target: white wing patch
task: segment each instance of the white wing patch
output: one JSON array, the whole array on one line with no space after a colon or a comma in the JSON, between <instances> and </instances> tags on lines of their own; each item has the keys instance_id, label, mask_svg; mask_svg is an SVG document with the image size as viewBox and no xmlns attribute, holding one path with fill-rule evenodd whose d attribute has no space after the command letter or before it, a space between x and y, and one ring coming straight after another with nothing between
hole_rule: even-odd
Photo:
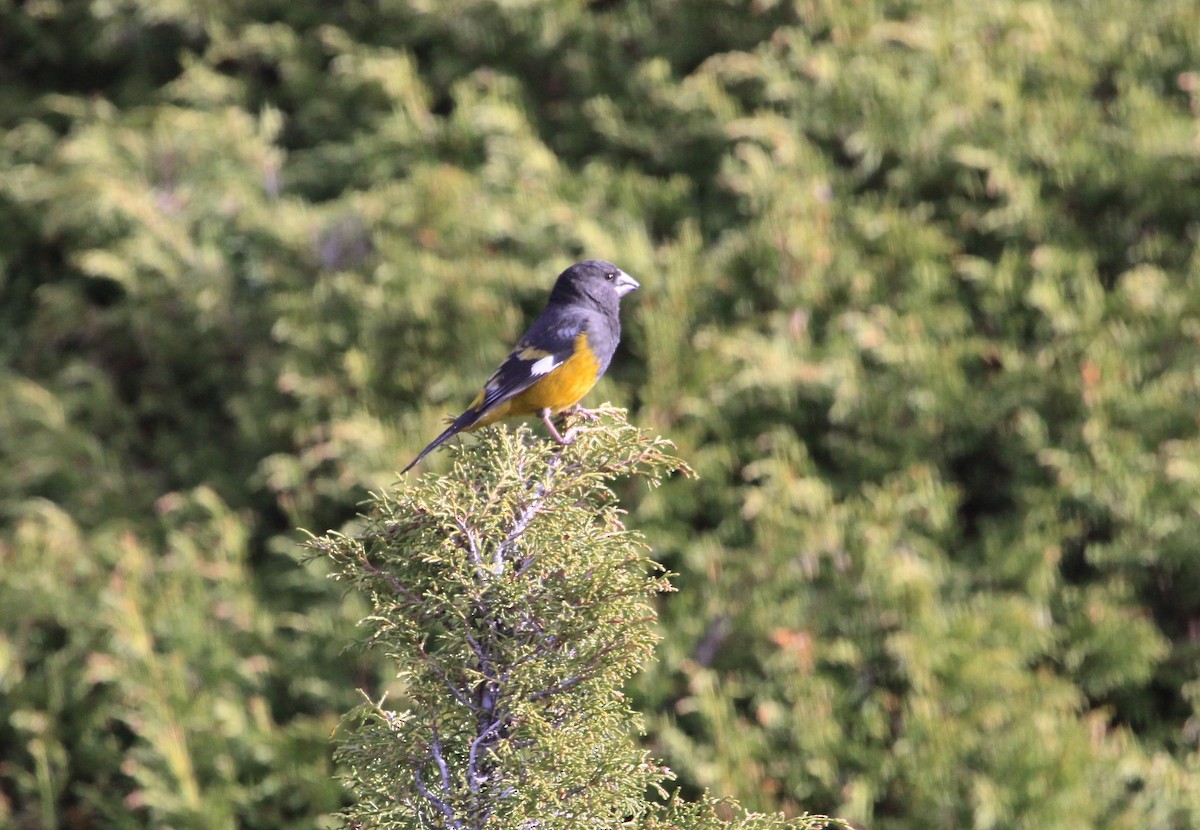
<instances>
[{"instance_id":1,"label":"white wing patch","mask_svg":"<svg viewBox=\"0 0 1200 830\"><path fill-rule=\"evenodd\" d=\"M530 367L530 374L539 376L547 374L558 365L555 361L554 355L548 355L533 363Z\"/></svg>"}]
</instances>

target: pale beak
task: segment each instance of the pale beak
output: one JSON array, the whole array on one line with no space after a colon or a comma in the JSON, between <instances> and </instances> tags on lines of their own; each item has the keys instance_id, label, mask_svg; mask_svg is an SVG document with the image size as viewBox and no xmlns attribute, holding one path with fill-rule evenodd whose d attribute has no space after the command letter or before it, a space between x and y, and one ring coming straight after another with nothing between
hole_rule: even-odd
<instances>
[{"instance_id":1,"label":"pale beak","mask_svg":"<svg viewBox=\"0 0 1200 830\"><path fill-rule=\"evenodd\" d=\"M640 283L623 271L618 271L617 277L614 286L618 297L622 297L640 287Z\"/></svg>"}]
</instances>

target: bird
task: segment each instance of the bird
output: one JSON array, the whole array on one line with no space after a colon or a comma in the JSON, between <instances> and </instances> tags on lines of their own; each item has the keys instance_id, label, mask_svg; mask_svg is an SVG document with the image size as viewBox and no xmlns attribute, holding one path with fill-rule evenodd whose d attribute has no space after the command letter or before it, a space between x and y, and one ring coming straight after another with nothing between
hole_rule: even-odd
<instances>
[{"instance_id":1,"label":"bird","mask_svg":"<svg viewBox=\"0 0 1200 830\"><path fill-rule=\"evenodd\" d=\"M559 444L570 443L556 428L550 418L576 406L607 370L620 338L619 299L640 287L640 283L610 261L588 260L572 264L557 277L545 306L469 406L409 464L402 475L454 435L512 417L537 414Z\"/></svg>"}]
</instances>

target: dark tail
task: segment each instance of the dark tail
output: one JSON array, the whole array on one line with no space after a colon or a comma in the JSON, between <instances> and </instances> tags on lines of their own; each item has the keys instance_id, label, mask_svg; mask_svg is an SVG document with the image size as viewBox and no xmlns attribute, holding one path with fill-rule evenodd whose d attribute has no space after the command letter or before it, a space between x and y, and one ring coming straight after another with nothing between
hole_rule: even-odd
<instances>
[{"instance_id":1,"label":"dark tail","mask_svg":"<svg viewBox=\"0 0 1200 830\"><path fill-rule=\"evenodd\" d=\"M406 473L427 455L456 434L464 429L469 428L478 418L478 414L473 410L469 409L456 418L444 431L422 450L414 460L401 471L401 475Z\"/></svg>"}]
</instances>

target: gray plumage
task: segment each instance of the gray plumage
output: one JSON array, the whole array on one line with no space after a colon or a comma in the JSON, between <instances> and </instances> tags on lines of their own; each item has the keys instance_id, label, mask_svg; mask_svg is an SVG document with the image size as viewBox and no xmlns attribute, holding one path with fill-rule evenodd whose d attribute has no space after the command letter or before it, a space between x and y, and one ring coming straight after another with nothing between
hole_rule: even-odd
<instances>
[{"instance_id":1,"label":"gray plumage","mask_svg":"<svg viewBox=\"0 0 1200 830\"><path fill-rule=\"evenodd\" d=\"M530 414L497 409L557 370L574 355L580 333L586 333L586 345L597 361L596 373L587 387L605 373L617 348L621 332L619 316L620 298L639 287L638 282L609 261L587 260L571 266L559 275L543 310L529 327L509 356L491 376L472 405L461 414L403 470L408 471L430 452L457 433L511 415ZM546 406L537 412L555 438L564 442L549 417L578 402L572 399L563 406Z\"/></svg>"}]
</instances>

